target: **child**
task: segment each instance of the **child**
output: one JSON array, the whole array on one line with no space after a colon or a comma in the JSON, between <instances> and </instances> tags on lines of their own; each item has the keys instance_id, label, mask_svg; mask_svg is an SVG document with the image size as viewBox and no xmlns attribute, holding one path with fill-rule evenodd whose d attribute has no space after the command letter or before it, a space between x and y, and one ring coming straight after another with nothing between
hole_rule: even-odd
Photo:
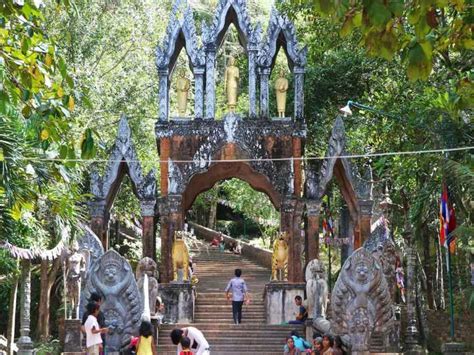
<instances>
[{"instance_id":1,"label":"child","mask_svg":"<svg viewBox=\"0 0 474 355\"><path fill-rule=\"evenodd\" d=\"M404 272L401 263L400 259L397 256L396 265L396 271L395 269L396 276L396 280L397 286L400 290L400 292L401 298L404 303L406 303L405 295L404 278Z\"/></svg>"},{"instance_id":2,"label":"child","mask_svg":"<svg viewBox=\"0 0 474 355\"><path fill-rule=\"evenodd\" d=\"M87 306L87 310L89 314L84 326L86 333L86 343L87 351L88 355L99 355L102 351L102 339L100 335L101 333L105 333L109 330L106 328L100 328L97 319L99 312L100 306L96 303L89 303Z\"/></svg>"},{"instance_id":3,"label":"child","mask_svg":"<svg viewBox=\"0 0 474 355\"><path fill-rule=\"evenodd\" d=\"M137 345L137 355L157 355L153 335L153 328L151 323L147 321L142 321L139 330L139 334L140 336Z\"/></svg>"},{"instance_id":4,"label":"child","mask_svg":"<svg viewBox=\"0 0 474 355\"><path fill-rule=\"evenodd\" d=\"M193 355L192 350L191 352L190 347L191 343L189 338L187 337L183 337L180 342L182 349L182 351L180 351L179 355Z\"/></svg>"}]
</instances>

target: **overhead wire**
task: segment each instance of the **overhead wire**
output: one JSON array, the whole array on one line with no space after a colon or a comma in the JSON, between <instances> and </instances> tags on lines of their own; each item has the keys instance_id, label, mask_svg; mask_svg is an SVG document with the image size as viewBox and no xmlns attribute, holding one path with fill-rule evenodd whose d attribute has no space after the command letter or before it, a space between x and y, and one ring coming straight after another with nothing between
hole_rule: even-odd
<instances>
[{"instance_id":1,"label":"overhead wire","mask_svg":"<svg viewBox=\"0 0 474 355\"><path fill-rule=\"evenodd\" d=\"M429 154L442 153L458 151L466 151L473 150L474 146L467 146L463 147L445 148L423 150L407 151L379 152L380 153L348 154L329 156L309 156L295 157L273 158L255 158L233 159L226 159L218 160L201 158L186 160L176 160L172 159L166 160L159 159L155 160L125 160L128 162L150 162L167 163L170 161L173 163L193 163L203 161L210 163L224 163L247 162L285 161L308 161L313 160L338 159L351 159L377 157L388 156L398 156ZM19 160L49 162L86 162L90 163L111 162L121 162L125 159L116 160L112 159L85 159L79 158L75 159L71 159L35 157L18 157L12 158L4 155L3 160Z\"/></svg>"}]
</instances>

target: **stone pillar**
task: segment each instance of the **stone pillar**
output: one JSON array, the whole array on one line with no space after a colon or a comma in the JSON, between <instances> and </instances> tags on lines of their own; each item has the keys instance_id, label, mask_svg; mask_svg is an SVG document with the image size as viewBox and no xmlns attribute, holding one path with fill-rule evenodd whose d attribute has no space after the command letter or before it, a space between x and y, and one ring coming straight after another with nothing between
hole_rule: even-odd
<instances>
[{"instance_id":1,"label":"stone pillar","mask_svg":"<svg viewBox=\"0 0 474 355\"><path fill-rule=\"evenodd\" d=\"M256 44L249 44L247 47L248 52L249 76L248 75L249 85L249 114L250 118L256 118L257 114L256 91L256 63L258 48Z\"/></svg>"},{"instance_id":2,"label":"stone pillar","mask_svg":"<svg viewBox=\"0 0 474 355\"><path fill-rule=\"evenodd\" d=\"M204 75L205 67L195 67L194 70L195 89L194 93L195 107L194 111L194 115L196 119L202 119L204 116L204 111L203 107L204 99Z\"/></svg>"},{"instance_id":3,"label":"stone pillar","mask_svg":"<svg viewBox=\"0 0 474 355\"><path fill-rule=\"evenodd\" d=\"M345 203L341 209L340 218L340 236L343 238L350 238L352 235L351 227L350 214L349 209ZM342 244L341 247L341 267L343 266L346 260L352 252L351 248L351 244Z\"/></svg>"},{"instance_id":4,"label":"stone pillar","mask_svg":"<svg viewBox=\"0 0 474 355\"><path fill-rule=\"evenodd\" d=\"M89 203L91 219L91 230L100 238L105 252L108 250L109 241L108 240L108 236L106 232L106 224L107 222L105 217L106 205L105 200L101 200L97 201L93 201Z\"/></svg>"},{"instance_id":5,"label":"stone pillar","mask_svg":"<svg viewBox=\"0 0 474 355\"><path fill-rule=\"evenodd\" d=\"M176 283L166 284L167 285L160 284L158 291L158 293L165 305L164 317L163 321L169 323L192 323L194 320L194 305L193 288L190 283L178 284Z\"/></svg>"},{"instance_id":6,"label":"stone pillar","mask_svg":"<svg viewBox=\"0 0 474 355\"><path fill-rule=\"evenodd\" d=\"M295 120L304 120L304 75L305 71L304 67L295 66L293 70L294 78L294 100Z\"/></svg>"},{"instance_id":7,"label":"stone pillar","mask_svg":"<svg viewBox=\"0 0 474 355\"><path fill-rule=\"evenodd\" d=\"M294 301L295 296L300 295L304 300L305 283L290 284L277 282L266 284L264 293L265 303L266 323L270 325L273 324L281 324L295 319L295 315L298 311Z\"/></svg>"},{"instance_id":8,"label":"stone pillar","mask_svg":"<svg viewBox=\"0 0 474 355\"><path fill-rule=\"evenodd\" d=\"M21 261L21 293L20 326L20 337L17 342L18 350L18 355L29 355L34 353L33 343L29 335L30 331L30 323L31 319L30 315L31 299L31 279L30 260L25 259Z\"/></svg>"},{"instance_id":9,"label":"stone pillar","mask_svg":"<svg viewBox=\"0 0 474 355\"><path fill-rule=\"evenodd\" d=\"M154 218L155 212L155 208L156 200L145 200L140 202L141 207L142 223L142 257L149 257L156 261L156 255L155 236L154 238L155 232Z\"/></svg>"},{"instance_id":10,"label":"stone pillar","mask_svg":"<svg viewBox=\"0 0 474 355\"><path fill-rule=\"evenodd\" d=\"M358 239L354 238L354 250L356 250L362 246L365 240L366 240L370 237L371 229L371 222L372 214L373 200L360 200L359 203L360 216L359 221L359 234Z\"/></svg>"},{"instance_id":11,"label":"stone pillar","mask_svg":"<svg viewBox=\"0 0 474 355\"><path fill-rule=\"evenodd\" d=\"M293 137L292 142L292 148L293 148L292 152L293 158L293 163L294 179L293 181L294 183L293 190L296 197L300 198L302 193L302 184L303 186L302 177L302 160L300 159L302 155L302 145L301 138Z\"/></svg>"},{"instance_id":12,"label":"stone pillar","mask_svg":"<svg viewBox=\"0 0 474 355\"><path fill-rule=\"evenodd\" d=\"M169 73L168 68L158 68L159 82L159 121L165 122L168 121L169 107L168 108L169 102L169 83L168 85L169 77Z\"/></svg>"},{"instance_id":13,"label":"stone pillar","mask_svg":"<svg viewBox=\"0 0 474 355\"><path fill-rule=\"evenodd\" d=\"M163 283L167 283L171 282L173 278L172 257L172 248L174 237L174 232L183 228L182 201L182 195L169 195L164 197L161 206L160 204L161 226L161 282Z\"/></svg>"},{"instance_id":14,"label":"stone pillar","mask_svg":"<svg viewBox=\"0 0 474 355\"><path fill-rule=\"evenodd\" d=\"M81 319L66 319L64 322L64 338L63 342L64 344L63 349L64 353L69 353L80 354L82 349L81 348L81 329L80 331L81 325Z\"/></svg>"},{"instance_id":15,"label":"stone pillar","mask_svg":"<svg viewBox=\"0 0 474 355\"><path fill-rule=\"evenodd\" d=\"M208 45L206 48L206 99L205 97L206 110L205 119L213 120L215 117L215 66L216 48L212 45Z\"/></svg>"},{"instance_id":16,"label":"stone pillar","mask_svg":"<svg viewBox=\"0 0 474 355\"><path fill-rule=\"evenodd\" d=\"M307 228L306 232L307 240L307 250L306 260L310 261L314 259L319 259L319 219L320 215L321 203L317 201L307 201L306 205L307 209Z\"/></svg>"},{"instance_id":17,"label":"stone pillar","mask_svg":"<svg viewBox=\"0 0 474 355\"><path fill-rule=\"evenodd\" d=\"M302 256L304 256L303 244L305 239L302 235L302 223L304 203L299 199L296 200L295 210L293 214L293 221L292 248L293 270L291 278L289 272L289 282L304 282L303 268L303 264L310 260L302 260Z\"/></svg>"},{"instance_id":18,"label":"stone pillar","mask_svg":"<svg viewBox=\"0 0 474 355\"><path fill-rule=\"evenodd\" d=\"M269 81L271 70L270 68L260 68L260 116L264 118L268 118L270 117L269 108Z\"/></svg>"},{"instance_id":19,"label":"stone pillar","mask_svg":"<svg viewBox=\"0 0 474 355\"><path fill-rule=\"evenodd\" d=\"M299 223L301 220L301 213L297 213L302 211L302 204L292 197L287 197L282 200L281 209L281 230L288 232L288 282L294 283L302 281L301 254L301 246L300 227Z\"/></svg>"},{"instance_id":20,"label":"stone pillar","mask_svg":"<svg viewBox=\"0 0 474 355\"><path fill-rule=\"evenodd\" d=\"M407 261L406 308L407 310L407 324L408 324L405 335L404 354L423 354L425 353L419 343L419 332L417 328L416 301L416 276L415 272L416 252L413 246L413 239L411 233L411 226L406 226L403 235L407 245L406 253Z\"/></svg>"},{"instance_id":21,"label":"stone pillar","mask_svg":"<svg viewBox=\"0 0 474 355\"><path fill-rule=\"evenodd\" d=\"M160 151L159 149L160 159L160 189L162 197L168 195L168 179L169 171L168 160L170 156L171 148L171 140L169 137L165 137L160 140L159 145Z\"/></svg>"}]
</instances>

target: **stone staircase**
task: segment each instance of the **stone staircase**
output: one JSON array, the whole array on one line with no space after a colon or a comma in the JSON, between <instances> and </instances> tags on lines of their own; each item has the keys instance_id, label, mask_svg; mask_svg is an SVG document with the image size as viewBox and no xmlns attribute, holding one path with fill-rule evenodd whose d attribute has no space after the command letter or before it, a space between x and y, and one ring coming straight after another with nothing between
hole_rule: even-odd
<instances>
[{"instance_id":1,"label":"stone staircase","mask_svg":"<svg viewBox=\"0 0 474 355\"><path fill-rule=\"evenodd\" d=\"M220 252L201 244L199 248L192 250L193 260L196 275L200 281L196 288L197 296L195 307L195 322L191 325L201 330L208 341L210 345L212 355L225 354L277 354L282 353L286 338L295 328L302 336L304 332L302 326L286 325L266 325L263 294L265 285L269 280L271 274L269 270L243 257L226 252ZM228 281L233 275L236 268L242 269L243 275L251 294L251 304L243 306L243 318L241 325L233 325L231 303L226 301L224 290ZM164 324L159 328L158 349L158 354L176 354L176 347L171 342L169 334L172 329L176 327L186 326L189 324Z\"/></svg>"}]
</instances>

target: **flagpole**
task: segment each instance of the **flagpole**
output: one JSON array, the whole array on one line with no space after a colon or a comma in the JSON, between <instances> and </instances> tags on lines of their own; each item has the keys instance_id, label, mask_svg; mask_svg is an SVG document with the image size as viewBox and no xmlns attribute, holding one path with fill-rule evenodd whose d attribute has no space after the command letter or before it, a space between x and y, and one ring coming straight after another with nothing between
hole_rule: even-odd
<instances>
[{"instance_id":1,"label":"flagpole","mask_svg":"<svg viewBox=\"0 0 474 355\"><path fill-rule=\"evenodd\" d=\"M328 262L329 260L328 267L328 289L331 290L331 244L329 240L328 247Z\"/></svg>"},{"instance_id":2,"label":"flagpole","mask_svg":"<svg viewBox=\"0 0 474 355\"><path fill-rule=\"evenodd\" d=\"M450 336L451 340L454 340L455 329L454 328L454 304L453 297L452 278L452 274L451 270L452 270L451 260L450 245L448 244L446 251L447 264L448 278L449 298L450 304Z\"/></svg>"}]
</instances>

